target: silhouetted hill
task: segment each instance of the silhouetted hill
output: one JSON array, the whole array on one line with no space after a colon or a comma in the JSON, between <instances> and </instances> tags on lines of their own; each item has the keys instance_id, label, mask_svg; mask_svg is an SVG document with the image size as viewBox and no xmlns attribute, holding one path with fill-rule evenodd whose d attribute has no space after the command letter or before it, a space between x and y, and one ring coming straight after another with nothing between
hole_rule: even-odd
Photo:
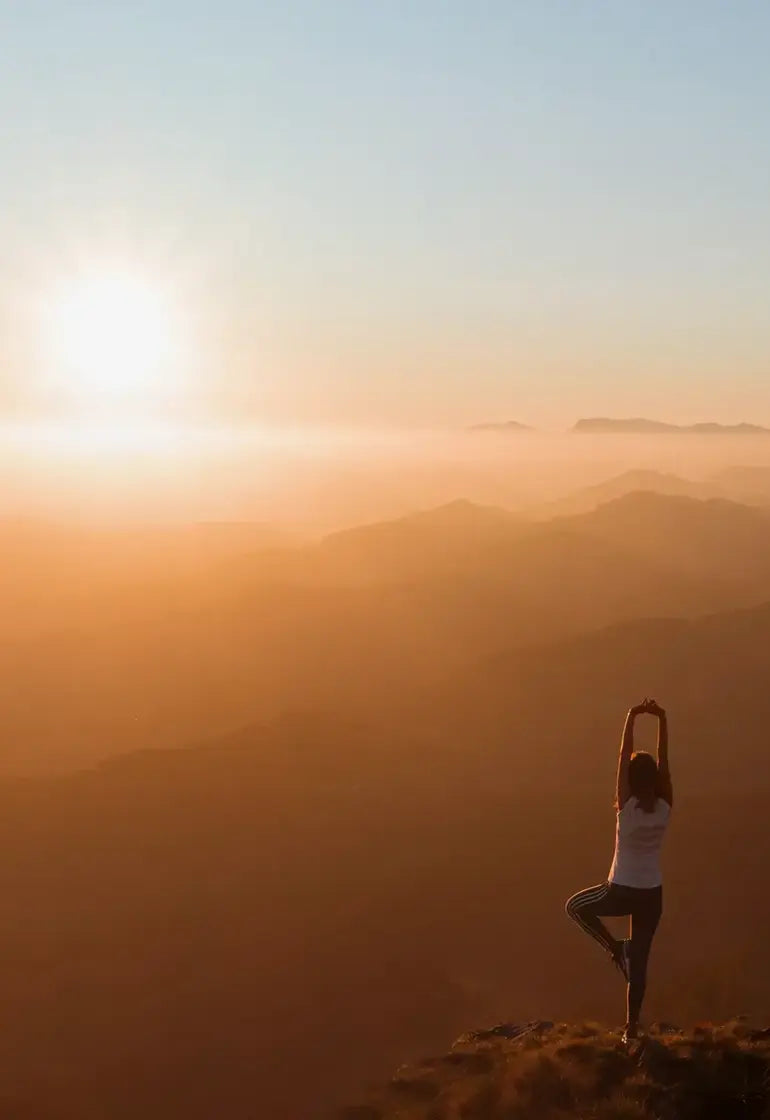
<instances>
[{"instance_id":1,"label":"silhouetted hill","mask_svg":"<svg viewBox=\"0 0 770 1120\"><path fill-rule=\"evenodd\" d=\"M0 651L0 709L6 740L2 764L7 772L60 768L138 747L180 745L248 723L265 721L299 705L355 715L385 709L394 699L407 700L493 654L651 615L693 616L770 599L769 520L759 511L730 504L644 494L629 496L584 515L537 524L500 509L462 502L332 536L319 544L288 550L270 549L192 557L179 545L158 557L154 551L123 557L118 576L99 566L103 545L93 542L76 561L46 560L45 536L22 565L3 554L4 643Z\"/></svg>"},{"instance_id":2,"label":"silhouetted hill","mask_svg":"<svg viewBox=\"0 0 770 1120\"><path fill-rule=\"evenodd\" d=\"M724 496L748 504L770 506L770 467L758 466L732 466L719 471L713 477L710 484Z\"/></svg>"},{"instance_id":3,"label":"silhouetted hill","mask_svg":"<svg viewBox=\"0 0 770 1120\"><path fill-rule=\"evenodd\" d=\"M638 553L695 574L742 580L753 586L760 582L759 594L770 593L767 577L770 572L770 516L765 510L719 499L699 501L686 497L641 492L629 494L601 506L590 514L566 520L568 525L606 541L633 547Z\"/></svg>"},{"instance_id":4,"label":"silhouetted hill","mask_svg":"<svg viewBox=\"0 0 770 1120\"><path fill-rule=\"evenodd\" d=\"M306 720L304 724L253 733L238 745L174 752L150 752L71 779L0 788L6 909L0 935L2 958L13 963L4 983L4 1011L11 1025L0 1039L6 1093L31 1105L58 1102L59 1113L75 1119L205 1120L224 1111L233 1120L251 1118L256 1098L264 1120L315 1119L337 1102L355 1099L364 1083L381 1080L409 1053L437 1052L468 1023L499 1016L505 1006L531 1017L544 1002L571 1017L620 1015L622 993L615 974L563 918L563 898L609 864L615 742L593 744L604 758L603 779L591 795L550 780L518 794L515 773L529 764L514 745L484 784L475 776L486 760L475 737L447 752L447 745L416 737L406 728L380 736L340 723ZM768 908L762 896L748 910L741 905L769 855L761 797L697 799L685 786L681 757L693 747L679 736L677 743L678 826L666 856L671 886L650 985L650 1013L683 1018L738 1007L759 1012L770 993L770 977L762 958ZM729 917L729 944L702 882L703 870L720 885L720 905Z\"/></svg>"},{"instance_id":5,"label":"silhouetted hill","mask_svg":"<svg viewBox=\"0 0 770 1120\"><path fill-rule=\"evenodd\" d=\"M757 608L694 619L645 619L618 625L563 641L514 651L486 661L429 697L420 713L421 725L447 741L471 740L484 746L481 755L489 774L503 773L511 753L528 761L516 773L516 784L540 786L556 771L561 787L588 789L602 779L608 761L598 744L612 744L618 735L617 715L626 705L624 698L636 692L665 695L679 726L686 729L688 743L698 744L677 760L677 771L688 789L715 796L725 783L738 792L765 787L770 779L765 763L762 727L770 717L770 697L764 684L770 674L770 604Z\"/></svg>"},{"instance_id":6,"label":"silhouetted hill","mask_svg":"<svg viewBox=\"0 0 770 1120\"><path fill-rule=\"evenodd\" d=\"M648 1011L684 1021L770 1007L770 969L765 964L770 897L760 890L768 863L766 731L770 721L770 604L768 516L729 502L634 492L586 514L535 524L504 510L460 502L294 548L263 548L237 528L166 539L8 534L0 562L4 633L0 657L0 706L8 771L122 755L66 777L0 781L3 997L0 1067L9 1112L83 1120L209 1120L213 1116L267 1120L312 1120L395 1067L405 1054L441 1051L466 1024L556 1008L567 1019L620 1015L617 976L563 917L563 898L605 874L611 856L615 757L623 714L634 698L655 693L670 708L678 819L667 847L666 920L656 945ZM638 741L648 743L653 721L643 720Z\"/></svg>"},{"instance_id":7,"label":"silhouetted hill","mask_svg":"<svg viewBox=\"0 0 770 1120\"><path fill-rule=\"evenodd\" d=\"M627 1050L621 1045L618 1032L591 1025L580 1026L558 1025L536 1021L520 1025L508 1024L462 1036L447 1054L402 1067L389 1082L372 1095L369 1103L337 1111L334 1120L453 1120L459 1116L482 1120L561 1120L568 1116L613 1120L659 1120L664 1116L684 1120L708 1120L766 1116L770 1110L770 1030L752 1028L741 1020L719 1026L704 1026L685 1031L666 1023L654 1028L646 1041Z\"/></svg>"},{"instance_id":8,"label":"silhouetted hill","mask_svg":"<svg viewBox=\"0 0 770 1120\"><path fill-rule=\"evenodd\" d=\"M679 425L642 418L625 418L619 419L599 417L578 420L572 430L579 434L687 434L710 435L745 435L770 434L770 429L746 422L732 425L707 422L690 425Z\"/></svg>"},{"instance_id":9,"label":"silhouetted hill","mask_svg":"<svg viewBox=\"0 0 770 1120\"><path fill-rule=\"evenodd\" d=\"M762 435L770 434L770 429L763 426L745 422L731 425L712 422L705 422L683 427L683 431L698 434L704 434L753 435L757 434Z\"/></svg>"},{"instance_id":10,"label":"silhouetted hill","mask_svg":"<svg viewBox=\"0 0 770 1120\"><path fill-rule=\"evenodd\" d=\"M529 512L541 521L561 516L570 516L589 512L601 505L631 493L647 491L663 495L687 497L702 500L717 496L714 484L693 481L654 470L634 469L601 482L578 490L564 497L541 505Z\"/></svg>"},{"instance_id":11,"label":"silhouetted hill","mask_svg":"<svg viewBox=\"0 0 770 1120\"><path fill-rule=\"evenodd\" d=\"M333 711L304 710L180 751L143 751L61 779L0 783L0 873L5 901L0 937L6 1030L0 1034L0 1063L8 1096L42 1106L55 1103L75 1120L208 1120L213 1114L248 1120L257 1101L264 1120L316 1119L339 1101L355 1099L364 1083L381 1080L409 1053L440 1052L465 1025L516 1013L527 1019L554 1005L565 1018L621 1016L618 976L563 916L564 897L605 874L611 856L615 759L623 713L635 696L657 691L670 709L677 820L666 849L667 899L648 996L649 1015L682 1021L770 1007L770 970L764 961L770 899L755 885L764 881L770 846L766 825L770 606L691 621L647 620L488 658L415 699L389 689L357 717L339 701ZM644 720L638 738L647 743L653 722ZM719 884L718 910L704 883Z\"/></svg>"},{"instance_id":12,"label":"silhouetted hill","mask_svg":"<svg viewBox=\"0 0 770 1120\"><path fill-rule=\"evenodd\" d=\"M535 431L532 427L514 420L509 421L480 423L470 426L467 430L471 432L500 432L510 434L527 433Z\"/></svg>"},{"instance_id":13,"label":"silhouetted hill","mask_svg":"<svg viewBox=\"0 0 770 1120\"><path fill-rule=\"evenodd\" d=\"M497 507L479 505L466 500L457 500L434 509L417 512L395 520L360 526L327 536L315 554L337 579L359 578L362 573L392 582L408 579L439 577L458 565L467 568L485 551L516 539L529 529L527 523L521 516Z\"/></svg>"}]
</instances>

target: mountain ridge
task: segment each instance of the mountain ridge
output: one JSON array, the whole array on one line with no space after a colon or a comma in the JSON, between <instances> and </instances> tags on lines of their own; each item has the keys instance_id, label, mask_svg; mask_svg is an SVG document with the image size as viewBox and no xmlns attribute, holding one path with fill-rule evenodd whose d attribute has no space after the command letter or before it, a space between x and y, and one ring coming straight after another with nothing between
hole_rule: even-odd
<instances>
[{"instance_id":1,"label":"mountain ridge","mask_svg":"<svg viewBox=\"0 0 770 1120\"><path fill-rule=\"evenodd\" d=\"M598 1120L708 1120L766 1116L770 1103L770 1030L753 1027L740 1018L721 1025L706 1024L687 1030L665 1023L654 1024L647 1036L627 1047L622 1044L619 1031L592 1024L574 1026L537 1021L521 1024L504 1023L494 1028L462 1035L447 1054L403 1067L364 1104L345 1107L334 1114L335 1120L420 1120L563 1120L568 1116L589 1116Z\"/></svg>"},{"instance_id":2,"label":"mountain ridge","mask_svg":"<svg viewBox=\"0 0 770 1120\"><path fill-rule=\"evenodd\" d=\"M502 432L511 434L522 433L531 433L537 431L534 427L515 420L508 420L506 421L477 423L469 426L466 430L469 432Z\"/></svg>"},{"instance_id":3,"label":"mountain ridge","mask_svg":"<svg viewBox=\"0 0 770 1120\"><path fill-rule=\"evenodd\" d=\"M557 517L588 513L605 503L631 493L645 491L667 496L680 496L703 500L720 495L715 486L670 473L652 469L634 468L573 491L563 496L534 506L527 511L535 520L544 521Z\"/></svg>"},{"instance_id":4,"label":"mountain ridge","mask_svg":"<svg viewBox=\"0 0 770 1120\"><path fill-rule=\"evenodd\" d=\"M579 419L570 431L577 434L661 434L730 435L770 435L770 429L763 426L745 422L734 424L723 424L715 422L701 422L689 425L681 425L639 417L624 418L591 417Z\"/></svg>"},{"instance_id":5,"label":"mountain ridge","mask_svg":"<svg viewBox=\"0 0 770 1120\"><path fill-rule=\"evenodd\" d=\"M574 434L652 434L733 435L741 436L758 435L770 435L770 427L750 422L725 423L714 421L702 421L689 424L679 424L641 416L623 417L591 416L579 418L568 431ZM538 433L538 428L512 419L501 421L487 421L468 425L464 430L469 433L492 433L519 434Z\"/></svg>"}]
</instances>

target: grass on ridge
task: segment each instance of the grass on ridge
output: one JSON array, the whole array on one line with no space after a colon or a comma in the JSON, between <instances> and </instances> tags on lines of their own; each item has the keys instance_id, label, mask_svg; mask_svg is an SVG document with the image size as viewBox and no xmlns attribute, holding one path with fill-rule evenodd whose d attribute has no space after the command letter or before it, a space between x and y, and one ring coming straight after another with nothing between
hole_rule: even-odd
<instances>
[{"instance_id":1,"label":"grass on ridge","mask_svg":"<svg viewBox=\"0 0 770 1120\"><path fill-rule=\"evenodd\" d=\"M517 1037L506 1037L505 1028L461 1037L449 1054L403 1068L368 1103L343 1109L336 1114L336 1120L587 1120L770 1120L770 1032L753 1030L740 1021L719 1026L703 1025L686 1032L671 1028L653 1028L644 1042L626 1050L618 1033L590 1024L579 1026L536 1024Z\"/></svg>"}]
</instances>

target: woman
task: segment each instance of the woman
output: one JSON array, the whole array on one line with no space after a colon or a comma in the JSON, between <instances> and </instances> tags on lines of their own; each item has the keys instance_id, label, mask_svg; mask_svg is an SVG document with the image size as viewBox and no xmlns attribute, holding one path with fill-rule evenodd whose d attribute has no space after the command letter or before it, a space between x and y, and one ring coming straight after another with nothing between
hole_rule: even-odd
<instances>
[{"instance_id":1,"label":"woman","mask_svg":"<svg viewBox=\"0 0 770 1120\"><path fill-rule=\"evenodd\" d=\"M662 912L662 880L659 856L673 801L668 755L668 729L666 712L653 700L646 700L628 711L621 745L617 777L617 812L615 853L607 882L577 893L566 904L567 915L604 947L627 981L627 1022L623 1038L625 1042L637 1038L640 1012L645 992L648 960L653 938ZM648 713L658 718L657 762L648 752L634 752L634 725L638 715ZM602 923L601 917L618 917L631 916L631 938L617 941Z\"/></svg>"}]
</instances>

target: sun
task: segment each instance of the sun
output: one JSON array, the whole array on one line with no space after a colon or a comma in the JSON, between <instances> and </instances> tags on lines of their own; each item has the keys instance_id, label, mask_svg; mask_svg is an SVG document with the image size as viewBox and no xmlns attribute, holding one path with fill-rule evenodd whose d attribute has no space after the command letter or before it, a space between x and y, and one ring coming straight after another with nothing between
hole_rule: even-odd
<instances>
[{"instance_id":1,"label":"sun","mask_svg":"<svg viewBox=\"0 0 770 1120\"><path fill-rule=\"evenodd\" d=\"M122 271L95 270L78 276L63 284L48 302L43 332L49 376L71 400L96 406L149 400L167 395L178 373L179 359L179 341L176 319L167 297L141 277Z\"/></svg>"}]
</instances>

